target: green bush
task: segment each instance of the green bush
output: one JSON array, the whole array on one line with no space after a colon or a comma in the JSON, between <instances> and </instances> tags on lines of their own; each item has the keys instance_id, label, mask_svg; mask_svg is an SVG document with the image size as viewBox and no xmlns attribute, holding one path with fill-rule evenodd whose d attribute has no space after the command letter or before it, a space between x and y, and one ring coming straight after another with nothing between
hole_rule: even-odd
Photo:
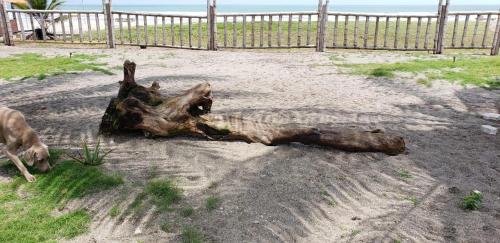
<instances>
[{"instance_id":1,"label":"green bush","mask_svg":"<svg viewBox=\"0 0 500 243\"><path fill-rule=\"evenodd\" d=\"M483 198L482 193L476 190L463 198L462 205L463 208L469 210L476 210L480 208L481 207L482 199Z\"/></svg>"}]
</instances>

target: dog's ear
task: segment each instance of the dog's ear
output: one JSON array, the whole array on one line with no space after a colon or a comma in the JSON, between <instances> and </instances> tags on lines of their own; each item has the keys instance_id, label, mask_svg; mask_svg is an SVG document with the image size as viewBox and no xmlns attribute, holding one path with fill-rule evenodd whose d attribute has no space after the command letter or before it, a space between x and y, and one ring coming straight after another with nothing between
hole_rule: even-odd
<instances>
[{"instance_id":1,"label":"dog's ear","mask_svg":"<svg viewBox=\"0 0 500 243\"><path fill-rule=\"evenodd\" d=\"M27 164L30 166L33 166L37 158L35 157L37 156L36 152L32 149L31 148L29 149L25 152L25 157L24 155Z\"/></svg>"}]
</instances>

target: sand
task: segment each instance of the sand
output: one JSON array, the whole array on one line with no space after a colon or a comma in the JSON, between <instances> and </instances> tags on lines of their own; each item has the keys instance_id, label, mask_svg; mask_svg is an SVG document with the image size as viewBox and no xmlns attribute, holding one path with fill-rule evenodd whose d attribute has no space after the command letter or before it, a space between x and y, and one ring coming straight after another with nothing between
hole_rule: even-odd
<instances>
[{"instance_id":1,"label":"sand","mask_svg":"<svg viewBox=\"0 0 500 243\"><path fill-rule=\"evenodd\" d=\"M500 92L439 82L429 88L418 84L413 77L385 78L369 78L346 74L328 59L333 55L342 56L341 62L362 62L407 60L414 57L401 53L373 52L353 52L317 53L310 51L222 51L216 52L158 49L88 49L34 48L27 47L0 47L0 56L26 52L67 55L71 52L110 55L104 59L113 68L129 58L138 64L136 76L139 83L148 84L157 80L166 94L177 94L201 82L211 82L214 90L213 112L217 114L239 114L248 119L271 121L276 123L323 127L355 127L363 129L379 128L401 134L407 142L408 153L393 157L375 153L349 153L298 144L274 147L236 142L211 142L188 138L154 139L122 135L104 139L106 146L115 149L105 166L106 170L122 174L128 182L118 189L71 202L66 210L81 207L88 209L93 218L90 232L71 241L78 242L178 242L183 225L192 225L202 231L207 241L222 242L395 242L498 242L500 235L500 137L481 133L480 125L500 125L483 119L477 114L485 112L500 112ZM30 123L51 147L75 148L83 138L95 142L100 120L110 98L116 94L121 73L117 70L114 76L93 72L50 77L42 81L31 79L17 83L0 82L0 104L23 111ZM124 211L150 178L173 177L184 191L184 198L175 208L191 206L196 210L191 218L182 218L177 211L157 214L154 207L146 207L140 212L119 220L109 217L110 208L118 204ZM478 211L466 211L460 208L461 199L472 190L480 190L484 195L483 207ZM205 199L212 195L221 199L221 205L214 211L205 210ZM174 228L171 233L161 232L160 225L167 221ZM0 181L8 180L10 175L0 173ZM407 172L411 178L401 177Z\"/></svg>"}]
</instances>

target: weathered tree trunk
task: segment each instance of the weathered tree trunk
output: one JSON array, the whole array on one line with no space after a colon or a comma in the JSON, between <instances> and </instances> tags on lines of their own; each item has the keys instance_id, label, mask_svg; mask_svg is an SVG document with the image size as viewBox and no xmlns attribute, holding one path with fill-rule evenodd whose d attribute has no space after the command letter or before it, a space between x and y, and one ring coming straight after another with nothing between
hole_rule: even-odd
<instances>
[{"instance_id":1,"label":"weathered tree trunk","mask_svg":"<svg viewBox=\"0 0 500 243\"><path fill-rule=\"evenodd\" d=\"M248 121L239 118L227 116L215 116L210 114L212 103L211 86L207 83L197 85L180 96L168 98L163 96L159 91L160 87L158 83L154 82L151 87L147 88L136 83L134 78L136 65L132 62L126 61L124 65L124 79L120 84L120 88L117 97L112 99L103 117L99 132L109 134L120 131L134 130L143 131L146 136L151 137L161 136L166 137L185 135L197 136L212 140L238 140L250 143L262 143L266 145L277 145L295 142L318 145L353 152L381 152L391 155L401 154L405 149L405 144L403 138L385 133L379 130L371 131L361 131L343 128L323 130L312 128L282 127Z\"/></svg>"}]
</instances>

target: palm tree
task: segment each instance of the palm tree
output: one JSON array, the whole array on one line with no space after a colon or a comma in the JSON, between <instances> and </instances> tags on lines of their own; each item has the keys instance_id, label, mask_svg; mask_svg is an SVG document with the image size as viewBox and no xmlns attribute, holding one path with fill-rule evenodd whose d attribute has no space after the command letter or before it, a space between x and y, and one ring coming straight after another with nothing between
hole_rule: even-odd
<instances>
[{"instance_id":1,"label":"palm tree","mask_svg":"<svg viewBox=\"0 0 500 243\"><path fill-rule=\"evenodd\" d=\"M50 4L48 0L26 0L23 2L17 2L13 4L16 8L26 10L54 10L60 7L64 2L64 0L50 0ZM51 20L49 20L49 13L32 13L34 19L38 22L40 27L45 29L47 34L51 39L55 35L47 33L47 30ZM33 37L35 37L38 39L42 39L41 29L32 30L36 33ZM53 21L58 22L56 21L62 20L58 18Z\"/></svg>"}]
</instances>

